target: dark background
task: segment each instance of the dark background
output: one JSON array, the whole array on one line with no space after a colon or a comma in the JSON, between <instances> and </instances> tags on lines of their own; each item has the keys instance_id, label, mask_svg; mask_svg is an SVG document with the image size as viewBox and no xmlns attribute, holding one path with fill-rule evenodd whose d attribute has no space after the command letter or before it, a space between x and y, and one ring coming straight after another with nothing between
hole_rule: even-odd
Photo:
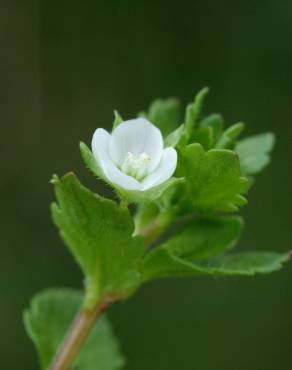
<instances>
[{"instance_id":1,"label":"dark background","mask_svg":"<svg viewBox=\"0 0 292 370\"><path fill-rule=\"evenodd\" d=\"M249 204L243 211L246 221L246 228L239 249L268 249L280 252L291 248L292 177L291 172L292 137L292 1L287 1L154 1L26 1L2 0L0 16L0 59L1 191L0 368L4 370L37 370L36 354L24 331L21 315L33 294L48 286L81 286L81 273L60 240L50 218L49 203L54 199L49 179L53 173L61 174L73 169L85 184L99 191L103 190L82 165L78 148L79 139L89 143L95 127L109 127L112 121L112 112L116 107L125 118L133 117L155 97L179 96L183 104L192 99L195 92L203 86L212 87L206 110L210 112L222 112L229 124L242 119L247 123L247 134L271 130L277 134L277 144L271 165L257 180L256 186L249 193ZM130 300L113 308L109 313L128 359L127 370L260 370L291 369L292 321L292 264L282 271L265 277L221 279L203 278L159 281L145 286Z\"/></svg>"}]
</instances>

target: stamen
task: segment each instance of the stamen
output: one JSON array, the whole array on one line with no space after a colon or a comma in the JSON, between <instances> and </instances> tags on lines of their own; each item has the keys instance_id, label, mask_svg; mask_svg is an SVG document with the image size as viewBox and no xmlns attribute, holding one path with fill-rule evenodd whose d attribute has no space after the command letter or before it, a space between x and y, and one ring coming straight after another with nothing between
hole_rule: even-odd
<instances>
[{"instance_id":1,"label":"stamen","mask_svg":"<svg viewBox=\"0 0 292 370\"><path fill-rule=\"evenodd\" d=\"M126 174L136 178L137 180L141 180L142 178L146 176L148 167L151 160L151 158L148 154L144 152L140 154L138 158L136 159L131 152L128 152L126 157L121 167L121 170Z\"/></svg>"}]
</instances>

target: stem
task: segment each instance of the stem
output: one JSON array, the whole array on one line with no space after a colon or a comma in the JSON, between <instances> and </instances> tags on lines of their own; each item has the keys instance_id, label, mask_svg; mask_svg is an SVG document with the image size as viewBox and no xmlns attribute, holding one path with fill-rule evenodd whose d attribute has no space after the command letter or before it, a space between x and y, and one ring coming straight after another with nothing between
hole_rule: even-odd
<instances>
[{"instance_id":1,"label":"stem","mask_svg":"<svg viewBox=\"0 0 292 370\"><path fill-rule=\"evenodd\" d=\"M143 235L146 248L148 248L165 230L169 225L173 219L173 215L169 214L164 214L159 216L151 223L138 234L142 236Z\"/></svg>"},{"instance_id":2,"label":"stem","mask_svg":"<svg viewBox=\"0 0 292 370\"><path fill-rule=\"evenodd\" d=\"M143 230L140 235L144 237L145 246L148 247L152 244L152 243L164 229L164 226L160 224L156 221L154 221Z\"/></svg>"},{"instance_id":3,"label":"stem","mask_svg":"<svg viewBox=\"0 0 292 370\"><path fill-rule=\"evenodd\" d=\"M120 205L122 207L127 208L129 204L130 203L126 202L128 201L123 198L121 198Z\"/></svg>"},{"instance_id":4,"label":"stem","mask_svg":"<svg viewBox=\"0 0 292 370\"><path fill-rule=\"evenodd\" d=\"M68 370L73 363L81 349L88 336L96 321L102 314L115 300L109 297L105 297L102 301L97 304L93 309L89 310L82 308L80 310L76 316L68 333L65 338L63 343L60 348L49 369L50 370Z\"/></svg>"},{"instance_id":5,"label":"stem","mask_svg":"<svg viewBox=\"0 0 292 370\"><path fill-rule=\"evenodd\" d=\"M117 297L106 296L90 310L82 307L76 316L68 332L49 369L50 370L69 370L83 346L89 334L95 325L96 321L109 306L117 300ZM148 247L158 236L165 228L168 223L169 225L169 218L162 219L157 219L147 227L144 231L139 234L145 238L145 245Z\"/></svg>"}]
</instances>

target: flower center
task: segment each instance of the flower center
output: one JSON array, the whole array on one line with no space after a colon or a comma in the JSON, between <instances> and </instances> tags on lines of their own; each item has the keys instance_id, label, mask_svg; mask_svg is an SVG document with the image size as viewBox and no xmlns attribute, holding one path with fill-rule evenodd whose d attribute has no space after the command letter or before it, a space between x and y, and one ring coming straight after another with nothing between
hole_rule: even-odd
<instances>
[{"instance_id":1,"label":"flower center","mask_svg":"<svg viewBox=\"0 0 292 370\"><path fill-rule=\"evenodd\" d=\"M142 153L137 157L136 157L130 152L128 152L124 161L121 167L121 169L124 173L133 177L139 180L143 179L146 176L148 167L151 160L151 158L148 154L144 152Z\"/></svg>"}]
</instances>

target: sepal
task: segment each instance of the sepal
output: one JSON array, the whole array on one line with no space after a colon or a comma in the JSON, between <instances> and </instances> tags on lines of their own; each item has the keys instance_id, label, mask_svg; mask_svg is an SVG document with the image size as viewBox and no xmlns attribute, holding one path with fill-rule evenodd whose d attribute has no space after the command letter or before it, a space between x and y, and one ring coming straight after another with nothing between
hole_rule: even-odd
<instances>
[{"instance_id":1,"label":"sepal","mask_svg":"<svg viewBox=\"0 0 292 370\"><path fill-rule=\"evenodd\" d=\"M117 192L120 198L127 203L137 203L135 204L150 202L159 202L160 198L168 191L185 182L184 177L178 178L173 177L158 186L155 186L142 192L140 191L133 191L117 188Z\"/></svg>"}]
</instances>

